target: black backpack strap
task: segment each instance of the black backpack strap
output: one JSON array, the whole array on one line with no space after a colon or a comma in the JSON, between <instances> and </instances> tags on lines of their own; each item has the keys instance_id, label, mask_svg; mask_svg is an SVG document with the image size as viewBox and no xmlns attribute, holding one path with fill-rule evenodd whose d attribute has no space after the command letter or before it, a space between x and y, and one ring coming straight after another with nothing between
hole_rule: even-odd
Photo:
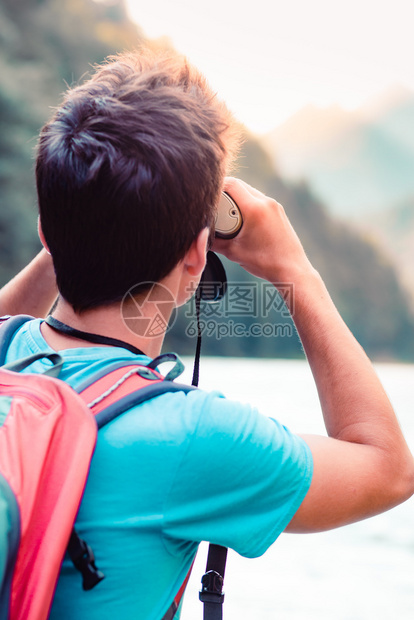
<instances>
[{"instance_id":1,"label":"black backpack strap","mask_svg":"<svg viewBox=\"0 0 414 620\"><path fill-rule=\"evenodd\" d=\"M204 620L222 620L223 614L223 604L224 600L223 585L227 555L227 548L213 544L209 544L206 572L201 579L202 586L199 597L203 604L203 616Z\"/></svg>"},{"instance_id":2,"label":"black backpack strap","mask_svg":"<svg viewBox=\"0 0 414 620\"><path fill-rule=\"evenodd\" d=\"M90 546L81 538L79 536L73 527L67 548L68 553L74 566L82 574L82 584L83 590L88 591L95 587L98 583L104 579L104 574L96 567L94 554Z\"/></svg>"},{"instance_id":3,"label":"black backpack strap","mask_svg":"<svg viewBox=\"0 0 414 620\"><path fill-rule=\"evenodd\" d=\"M174 600L173 602L161 620L173 620L178 609L178 607Z\"/></svg>"},{"instance_id":4,"label":"black backpack strap","mask_svg":"<svg viewBox=\"0 0 414 620\"><path fill-rule=\"evenodd\" d=\"M204 620L222 620L223 614L223 604L224 600L223 585L227 555L227 548L210 543L208 553L206 572L202 578L202 586L198 597L203 604L203 616ZM208 302L213 302L222 298L226 291L227 287L227 282L224 269L219 259L213 252L209 252L208 257L207 265L210 269L206 269L195 296L197 325L197 343L194 364L192 386L198 386L199 376L199 364L201 352L201 347L202 333L200 321L200 306L201 298ZM217 276L216 283L221 282L222 286L215 290L212 296L204 295L202 286L207 274L207 279L215 280L211 275ZM207 285L211 283L206 280Z\"/></svg>"},{"instance_id":5,"label":"black backpack strap","mask_svg":"<svg viewBox=\"0 0 414 620\"><path fill-rule=\"evenodd\" d=\"M5 361L6 356L9 345L16 331L26 322L33 319L34 317L27 315L18 315L11 317L3 317L3 322L0 326L0 366L3 366Z\"/></svg>"}]
</instances>

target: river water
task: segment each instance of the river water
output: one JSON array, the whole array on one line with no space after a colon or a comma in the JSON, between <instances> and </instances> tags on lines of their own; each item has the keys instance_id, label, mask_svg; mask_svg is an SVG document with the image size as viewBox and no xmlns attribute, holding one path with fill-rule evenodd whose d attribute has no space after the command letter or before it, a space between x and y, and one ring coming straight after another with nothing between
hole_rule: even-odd
<instances>
[{"instance_id":1,"label":"river water","mask_svg":"<svg viewBox=\"0 0 414 620\"><path fill-rule=\"evenodd\" d=\"M325 533L306 535L283 534L261 559L245 559L230 550L226 570L224 620L412 620L414 616L414 497L404 504L384 514L356 524ZM315 386L306 361L201 358L200 388L221 390L227 397L254 404L265 414L277 418L296 432L325 433ZM376 369L393 404L410 447L414 453L414 365L392 364L377 364ZM202 545L188 586L181 620L197 620L202 618L202 605L198 600L200 579L205 567L207 545ZM183 381L191 381L191 360L185 360L187 369Z\"/></svg>"}]
</instances>

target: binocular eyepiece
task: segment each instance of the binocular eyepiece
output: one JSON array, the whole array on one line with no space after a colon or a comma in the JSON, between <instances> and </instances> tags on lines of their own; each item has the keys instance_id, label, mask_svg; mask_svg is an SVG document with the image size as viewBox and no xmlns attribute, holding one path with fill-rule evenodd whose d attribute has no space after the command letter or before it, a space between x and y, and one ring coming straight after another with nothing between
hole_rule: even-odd
<instances>
[{"instance_id":1,"label":"binocular eyepiece","mask_svg":"<svg viewBox=\"0 0 414 620\"><path fill-rule=\"evenodd\" d=\"M232 239L238 234L242 227L243 221L241 212L235 201L226 192L222 192L220 200L218 205L215 222L215 236L224 239Z\"/></svg>"}]
</instances>

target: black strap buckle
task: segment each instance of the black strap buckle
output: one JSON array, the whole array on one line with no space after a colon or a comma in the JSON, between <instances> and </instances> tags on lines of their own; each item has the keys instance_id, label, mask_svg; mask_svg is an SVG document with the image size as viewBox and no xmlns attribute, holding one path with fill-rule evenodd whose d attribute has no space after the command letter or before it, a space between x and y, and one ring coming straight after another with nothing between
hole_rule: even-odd
<instances>
[{"instance_id":1,"label":"black strap buckle","mask_svg":"<svg viewBox=\"0 0 414 620\"><path fill-rule=\"evenodd\" d=\"M71 536L68 546L68 551L75 568L82 574L82 584L83 590L87 591L93 589L98 583L104 579L104 574L96 567L94 554L90 546L82 539L78 536L75 530L73 530Z\"/></svg>"},{"instance_id":2,"label":"black strap buckle","mask_svg":"<svg viewBox=\"0 0 414 620\"><path fill-rule=\"evenodd\" d=\"M224 593L222 592L223 584L223 578L218 572L211 570L204 574L201 581L202 587L199 593L199 599L204 603L211 603L222 604L224 600Z\"/></svg>"}]
</instances>

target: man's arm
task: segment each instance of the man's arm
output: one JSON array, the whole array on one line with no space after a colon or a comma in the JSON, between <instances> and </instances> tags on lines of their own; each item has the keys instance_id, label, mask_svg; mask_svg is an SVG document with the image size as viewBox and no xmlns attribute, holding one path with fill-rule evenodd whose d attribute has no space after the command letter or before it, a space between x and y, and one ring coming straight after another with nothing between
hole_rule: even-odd
<instances>
[{"instance_id":1,"label":"man's arm","mask_svg":"<svg viewBox=\"0 0 414 620\"><path fill-rule=\"evenodd\" d=\"M333 528L373 515L392 507L408 498L414 491L414 465L412 456L405 442L390 403L369 360L340 317L319 275L311 265L281 205L240 181L228 178L225 188L238 204L243 214L244 224L241 233L230 242L216 241L214 248L242 266L251 273L274 283L294 283L294 306L290 308L317 386L328 436L303 436L312 451L314 463L314 476L308 493L286 531L311 532Z\"/></svg>"},{"instance_id":2,"label":"man's arm","mask_svg":"<svg viewBox=\"0 0 414 620\"><path fill-rule=\"evenodd\" d=\"M51 257L43 248L40 253L18 274L0 290L0 316L4 315L27 314L37 317L44 317L53 304L58 294L53 266Z\"/></svg>"}]
</instances>

